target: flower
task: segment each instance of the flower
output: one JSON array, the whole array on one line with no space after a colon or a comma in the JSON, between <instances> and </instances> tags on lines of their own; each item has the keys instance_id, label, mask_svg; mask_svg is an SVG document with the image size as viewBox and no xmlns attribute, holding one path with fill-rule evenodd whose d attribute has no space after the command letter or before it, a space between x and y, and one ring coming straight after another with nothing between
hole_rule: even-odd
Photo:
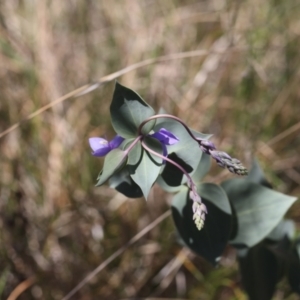
<instances>
[{"instance_id":1,"label":"flower","mask_svg":"<svg viewBox=\"0 0 300 300\"><path fill-rule=\"evenodd\" d=\"M245 168L239 160L230 156L225 152L219 151L217 151L215 145L211 142L207 140L197 139L201 150L205 153L212 156L216 161L219 166L223 168L226 168L231 172L238 175L247 175L248 173L247 169Z\"/></svg>"},{"instance_id":2,"label":"flower","mask_svg":"<svg viewBox=\"0 0 300 300\"><path fill-rule=\"evenodd\" d=\"M203 228L205 219L205 215L207 214L207 209L205 205L202 201L201 198L196 191L196 190L191 189L190 193L189 194L190 199L193 201L192 210L193 208L193 219L198 230L200 230Z\"/></svg>"},{"instance_id":3,"label":"flower","mask_svg":"<svg viewBox=\"0 0 300 300\"><path fill-rule=\"evenodd\" d=\"M166 156L167 156L167 150L166 145L172 145L176 144L179 140L176 136L169 131L164 128L162 128L158 131L152 134L150 134L150 136L155 138L161 142L163 149L163 155Z\"/></svg>"},{"instance_id":4,"label":"flower","mask_svg":"<svg viewBox=\"0 0 300 300\"><path fill-rule=\"evenodd\" d=\"M120 145L124 140L124 138L120 136L116 135L109 143L106 139L102 138L95 137L89 138L89 142L90 146L92 149L93 150L92 155L99 157L105 156L108 153L112 150L119 147Z\"/></svg>"},{"instance_id":5,"label":"flower","mask_svg":"<svg viewBox=\"0 0 300 300\"><path fill-rule=\"evenodd\" d=\"M224 168L227 168L229 171L238 175L247 175L248 173L247 169L246 169L238 159L234 158L233 158L226 153L221 151L212 150L211 152L210 150L210 155L215 159L218 165Z\"/></svg>"}]
</instances>

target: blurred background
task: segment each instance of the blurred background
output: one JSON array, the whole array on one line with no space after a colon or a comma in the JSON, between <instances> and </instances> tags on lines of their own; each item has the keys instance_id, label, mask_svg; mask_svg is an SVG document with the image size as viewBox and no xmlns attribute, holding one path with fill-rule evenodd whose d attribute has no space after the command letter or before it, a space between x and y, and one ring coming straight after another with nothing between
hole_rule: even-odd
<instances>
[{"instance_id":1,"label":"blurred background","mask_svg":"<svg viewBox=\"0 0 300 300\"><path fill-rule=\"evenodd\" d=\"M23 119L34 111L85 84L145 59L201 49L209 51L207 55L166 61L146 66L130 72L119 78L119 82L135 90L157 110L161 107L186 121L190 127L202 132L215 134L212 139L218 148L237 157L249 168L254 155L258 158L269 180L277 191L300 197L300 83L300 4L298 0L177 0L43 1L1 0L0 5L0 132ZM171 197L155 185L147 202L143 199L128 199L106 186L95 188L96 179L104 160L91 156L87 138L93 136L114 137L109 114L109 107L115 82L110 82L83 96L69 99L47 110L0 139L0 299L61 299L98 265L169 208ZM178 244L172 218L168 217L105 268L78 292L72 299L206 299L247 299L242 289L234 250L228 246L217 269ZM234 176L214 165L205 180L217 183ZM300 299L291 293L286 283L281 282L274 299ZM297 202L287 214L300 226L300 206Z\"/></svg>"}]
</instances>

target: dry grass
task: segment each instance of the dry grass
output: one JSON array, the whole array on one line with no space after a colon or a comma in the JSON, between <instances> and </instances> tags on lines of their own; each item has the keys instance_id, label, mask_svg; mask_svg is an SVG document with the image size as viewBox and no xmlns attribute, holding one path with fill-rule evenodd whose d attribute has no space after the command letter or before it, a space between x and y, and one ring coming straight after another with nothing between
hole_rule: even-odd
<instances>
[{"instance_id":1,"label":"dry grass","mask_svg":"<svg viewBox=\"0 0 300 300\"><path fill-rule=\"evenodd\" d=\"M30 1L10 0L0 2L0 133L42 107L77 88L130 65L149 58L202 49L207 51L208 55L160 62L128 72L118 79L121 83L137 91L156 109L162 106L170 113L178 115L196 129L214 134L213 140L218 146L240 158L249 166L254 154L259 158L271 182L278 190L299 197L300 169L300 101L299 77L300 55L300 6L296 0L195 1L191 0L161 1L142 0L104 1ZM61 299L86 275L167 209L169 197L155 186L149 201L126 199L107 187L93 188L102 161L91 156L87 141L89 136L114 135L108 112L114 83L110 82L87 94L61 102L21 125L0 139L0 297L7 298L15 288L35 278L18 299ZM226 250L221 268L212 271L210 266L177 244L172 221L170 217L141 239L107 267L77 293L74 299L136 299L140 297L188 299L246 299L241 289L233 249ZM222 173L215 165L208 180L216 182L233 175ZM300 226L300 207L297 203L289 213ZM283 284L276 299L294 299Z\"/></svg>"}]
</instances>

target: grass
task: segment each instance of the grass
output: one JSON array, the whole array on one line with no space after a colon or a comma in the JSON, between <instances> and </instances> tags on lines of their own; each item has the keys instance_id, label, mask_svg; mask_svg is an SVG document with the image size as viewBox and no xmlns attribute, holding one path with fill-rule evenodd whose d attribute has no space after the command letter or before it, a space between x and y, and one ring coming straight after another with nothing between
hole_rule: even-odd
<instances>
[{"instance_id":1,"label":"grass","mask_svg":"<svg viewBox=\"0 0 300 300\"><path fill-rule=\"evenodd\" d=\"M0 3L0 134L15 124L32 116L0 139L0 255L1 293L5 299L21 284L33 276L37 279L17 299L61 299L88 274L166 210L170 197L155 186L147 203L142 199L125 199L107 187L93 188L103 160L91 157L87 141L90 136L114 136L108 112L114 84L112 80L79 97L73 97L79 87L88 87L107 75L144 60L191 51L204 50L208 54L160 61L116 75L121 83L137 91L157 110L161 107L185 120L192 127L202 132L214 134L213 140L218 148L229 152L249 166L254 155L260 160L269 179L278 191L298 196L300 191L299 79L300 7L296 0L208 1L179 0L153 1L146 0L106 1L23 1L11 0ZM104 269L77 293L74 299L112 299L153 297L217 299L245 299L240 283L234 251L228 248L219 269L214 270L200 258L182 250L177 243L172 220L168 218L147 234ZM233 176L214 166L207 180L216 182ZM284 284L279 287L276 299L292 299L288 288ZM289 213L299 227L300 209L297 202ZM48 109L42 112L38 109L48 105ZM69 93L73 96L66 99L61 97Z\"/></svg>"}]
</instances>

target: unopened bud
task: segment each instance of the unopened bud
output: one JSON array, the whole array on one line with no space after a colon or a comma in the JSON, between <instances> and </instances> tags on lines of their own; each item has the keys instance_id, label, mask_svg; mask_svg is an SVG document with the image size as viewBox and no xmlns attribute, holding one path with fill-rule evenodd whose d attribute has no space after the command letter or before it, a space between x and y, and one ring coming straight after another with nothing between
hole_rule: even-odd
<instances>
[{"instance_id":1,"label":"unopened bud","mask_svg":"<svg viewBox=\"0 0 300 300\"><path fill-rule=\"evenodd\" d=\"M207 154L210 154L210 152L216 149L215 144L207 140L198 140L199 142L200 147L203 152Z\"/></svg>"}]
</instances>

